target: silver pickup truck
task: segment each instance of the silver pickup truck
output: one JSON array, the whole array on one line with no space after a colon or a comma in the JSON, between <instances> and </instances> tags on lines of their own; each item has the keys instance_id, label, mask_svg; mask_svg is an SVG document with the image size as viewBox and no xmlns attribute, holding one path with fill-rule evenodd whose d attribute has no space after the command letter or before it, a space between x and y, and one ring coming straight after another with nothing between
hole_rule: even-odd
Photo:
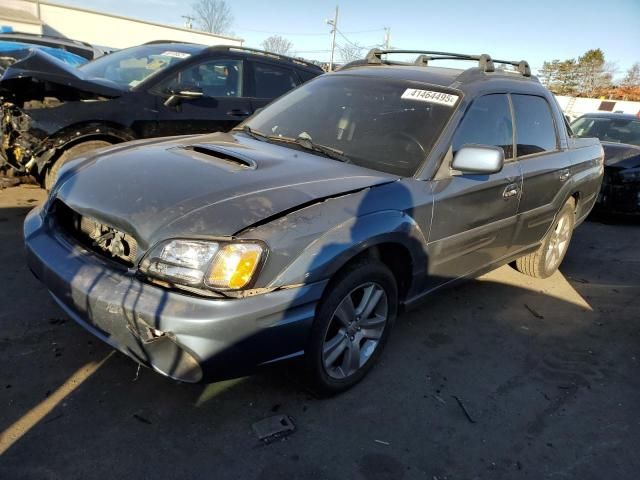
<instances>
[{"instance_id":1,"label":"silver pickup truck","mask_svg":"<svg viewBox=\"0 0 640 480\"><path fill-rule=\"evenodd\" d=\"M308 379L322 392L336 393L354 385L368 372L382 351L398 312L441 288L509 263L525 274L545 278L555 273L563 259L573 232L593 208L603 176L603 151L598 139L572 138L554 97L532 76L527 63L493 60L487 55L475 56L435 52L373 50L366 59L310 81L277 100L228 133L149 140L120 144L64 166L46 204L30 213L24 227L29 265L69 316L120 351L170 377L191 383L245 374L255 367L303 356ZM439 59L472 61L476 66L463 70L431 66ZM389 59L397 53L419 55L415 62L401 63Z\"/></svg>"}]
</instances>

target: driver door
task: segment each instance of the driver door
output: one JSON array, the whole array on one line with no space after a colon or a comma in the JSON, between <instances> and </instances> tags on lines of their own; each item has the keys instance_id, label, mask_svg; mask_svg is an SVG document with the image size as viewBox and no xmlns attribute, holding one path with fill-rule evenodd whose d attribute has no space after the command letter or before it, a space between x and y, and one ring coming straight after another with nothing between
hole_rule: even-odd
<instances>
[{"instance_id":1,"label":"driver door","mask_svg":"<svg viewBox=\"0 0 640 480\"><path fill-rule=\"evenodd\" d=\"M185 68L157 87L158 136L206 133L221 131L229 131L253 112L250 99L244 96L245 84L245 74L244 61L236 59L218 59L205 61ZM197 98L180 98L175 105L165 105L166 100L172 95L184 90L202 94Z\"/></svg>"},{"instance_id":2,"label":"driver door","mask_svg":"<svg viewBox=\"0 0 640 480\"><path fill-rule=\"evenodd\" d=\"M440 173L433 182L434 208L432 228L429 243L429 281L435 283L431 287L472 274L508 255L516 229L518 207L522 191L522 176L518 162L514 159L513 138L513 124L509 101L506 94L492 94L478 98L472 103L454 134L450 152ZM505 154L505 162L501 171L491 174L473 174L449 171L450 162L457 151L465 145L484 145L501 147Z\"/></svg>"}]
</instances>

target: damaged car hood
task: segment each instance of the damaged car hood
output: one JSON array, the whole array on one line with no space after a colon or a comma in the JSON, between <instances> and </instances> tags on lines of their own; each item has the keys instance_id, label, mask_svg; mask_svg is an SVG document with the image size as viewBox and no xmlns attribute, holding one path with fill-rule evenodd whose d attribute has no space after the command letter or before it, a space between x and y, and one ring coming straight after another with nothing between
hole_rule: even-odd
<instances>
[{"instance_id":1,"label":"damaged car hood","mask_svg":"<svg viewBox=\"0 0 640 480\"><path fill-rule=\"evenodd\" d=\"M640 146L625 144L606 142L602 141L602 145L605 153L605 166L612 167L623 169L636 168L640 167Z\"/></svg>"},{"instance_id":2,"label":"damaged car hood","mask_svg":"<svg viewBox=\"0 0 640 480\"><path fill-rule=\"evenodd\" d=\"M398 177L330 159L314 154L252 139L243 135L219 134L194 136L138 142L113 148L73 164L64 170L54 191L56 198L81 215L89 217L134 236L145 250L160 240L173 237L229 237L248 227L317 201L393 181Z\"/></svg>"},{"instance_id":3,"label":"damaged car hood","mask_svg":"<svg viewBox=\"0 0 640 480\"><path fill-rule=\"evenodd\" d=\"M34 49L23 59L8 67L0 80L0 89L11 92L17 92L25 82L40 81L49 82L73 88L105 97L116 97L121 95L125 92L117 84L105 79L88 77L80 70L40 50Z\"/></svg>"}]
</instances>

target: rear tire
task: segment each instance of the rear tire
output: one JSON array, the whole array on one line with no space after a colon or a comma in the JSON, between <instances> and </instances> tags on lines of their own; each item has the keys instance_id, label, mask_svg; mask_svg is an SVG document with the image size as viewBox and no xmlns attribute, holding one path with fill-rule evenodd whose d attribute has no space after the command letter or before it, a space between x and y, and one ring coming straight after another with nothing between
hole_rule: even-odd
<instances>
[{"instance_id":1,"label":"rear tire","mask_svg":"<svg viewBox=\"0 0 640 480\"><path fill-rule=\"evenodd\" d=\"M110 142L99 140L91 140L75 145L64 151L60 157L51 165L48 167L44 176L44 186L47 191L50 191L57 179L59 171L64 164L73 159L83 154L105 147L112 145Z\"/></svg>"},{"instance_id":2,"label":"rear tire","mask_svg":"<svg viewBox=\"0 0 640 480\"><path fill-rule=\"evenodd\" d=\"M553 274L559 267L565 256L569 246L575 224L575 200L571 197L561 209L553 223L550 229L545 236L541 245L537 250L516 260L515 267L518 271L526 275L537 278L547 278Z\"/></svg>"},{"instance_id":3,"label":"rear tire","mask_svg":"<svg viewBox=\"0 0 640 480\"><path fill-rule=\"evenodd\" d=\"M398 306L397 284L391 271L381 262L373 260L354 263L338 274L329 286L317 310L305 356L306 374L315 392L324 396L337 394L350 388L360 381L375 364L383 350L396 317Z\"/></svg>"}]
</instances>

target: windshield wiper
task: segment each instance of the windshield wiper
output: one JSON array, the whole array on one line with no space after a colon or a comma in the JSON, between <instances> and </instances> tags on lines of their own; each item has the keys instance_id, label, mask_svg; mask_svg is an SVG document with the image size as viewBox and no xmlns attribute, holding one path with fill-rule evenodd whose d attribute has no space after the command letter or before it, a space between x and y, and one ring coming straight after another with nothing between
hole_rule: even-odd
<instances>
[{"instance_id":1,"label":"windshield wiper","mask_svg":"<svg viewBox=\"0 0 640 480\"><path fill-rule=\"evenodd\" d=\"M245 126L233 128L232 130L235 131L239 131L251 137L259 140L266 141L269 139L269 136L259 131L253 129L247 125L243 125Z\"/></svg>"},{"instance_id":2,"label":"windshield wiper","mask_svg":"<svg viewBox=\"0 0 640 480\"><path fill-rule=\"evenodd\" d=\"M233 131L239 131L259 140L268 141L275 143L281 143L298 145L305 149L317 152L325 156L342 162L349 163L350 161L349 157L345 155L343 151L324 145L314 143L308 134L305 135L301 134L296 138L274 135L267 135L264 133L253 129L247 125L234 128Z\"/></svg>"},{"instance_id":3,"label":"windshield wiper","mask_svg":"<svg viewBox=\"0 0 640 480\"><path fill-rule=\"evenodd\" d=\"M295 138L274 135L265 137L270 141L298 145L305 149L320 153L325 156L342 162L349 163L350 159L343 151L324 145L314 143L309 135L304 135L302 134Z\"/></svg>"}]
</instances>

